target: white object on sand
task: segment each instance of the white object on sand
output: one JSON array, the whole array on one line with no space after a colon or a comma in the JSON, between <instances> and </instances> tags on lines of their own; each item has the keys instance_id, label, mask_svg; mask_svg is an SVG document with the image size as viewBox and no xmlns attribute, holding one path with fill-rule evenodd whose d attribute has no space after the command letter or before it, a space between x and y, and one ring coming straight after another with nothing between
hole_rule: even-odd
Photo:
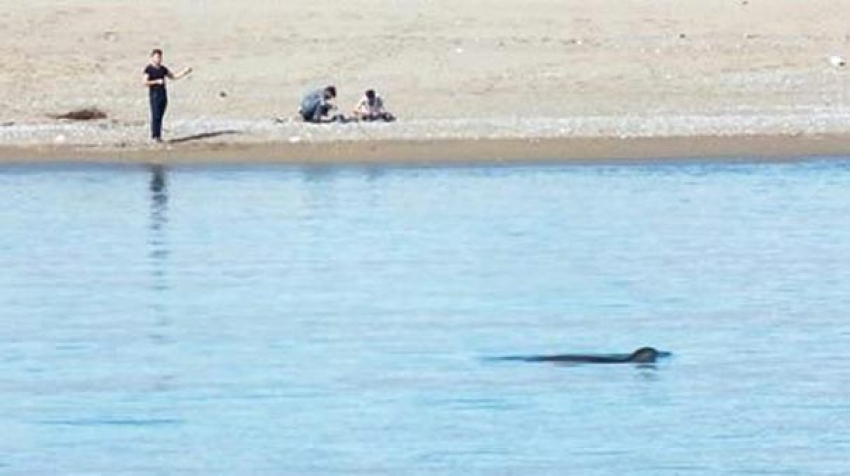
<instances>
[{"instance_id":1,"label":"white object on sand","mask_svg":"<svg viewBox=\"0 0 850 476\"><path fill-rule=\"evenodd\" d=\"M832 66L837 68L845 66L845 61L842 57L834 55L829 57L829 61Z\"/></svg>"}]
</instances>

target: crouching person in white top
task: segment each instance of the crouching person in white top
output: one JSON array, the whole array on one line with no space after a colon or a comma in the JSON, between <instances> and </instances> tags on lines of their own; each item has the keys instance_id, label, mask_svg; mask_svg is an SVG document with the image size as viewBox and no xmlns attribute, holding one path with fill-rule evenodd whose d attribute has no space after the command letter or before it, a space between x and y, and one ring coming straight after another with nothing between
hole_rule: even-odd
<instances>
[{"instance_id":1,"label":"crouching person in white top","mask_svg":"<svg viewBox=\"0 0 850 476\"><path fill-rule=\"evenodd\" d=\"M366 91L364 95L357 104L353 112L354 118L361 121L381 121L390 122L395 121L396 118L384 108L383 99L373 90L371 89Z\"/></svg>"}]
</instances>

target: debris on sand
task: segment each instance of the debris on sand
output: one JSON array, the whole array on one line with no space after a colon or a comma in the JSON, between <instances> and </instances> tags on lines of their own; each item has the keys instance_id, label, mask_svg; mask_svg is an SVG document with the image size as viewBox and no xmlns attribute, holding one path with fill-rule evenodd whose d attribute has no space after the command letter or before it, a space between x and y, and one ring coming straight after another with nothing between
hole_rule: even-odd
<instances>
[{"instance_id":1,"label":"debris on sand","mask_svg":"<svg viewBox=\"0 0 850 476\"><path fill-rule=\"evenodd\" d=\"M48 115L54 119L62 119L78 121L86 121L104 119L108 117L106 113L96 108L84 108L70 111L66 113L62 114Z\"/></svg>"},{"instance_id":2,"label":"debris on sand","mask_svg":"<svg viewBox=\"0 0 850 476\"><path fill-rule=\"evenodd\" d=\"M833 67L838 68L844 67L846 63L845 61L842 57L833 55L835 56L830 56L829 61L829 62Z\"/></svg>"},{"instance_id":3,"label":"debris on sand","mask_svg":"<svg viewBox=\"0 0 850 476\"><path fill-rule=\"evenodd\" d=\"M15 125L15 122L13 121L6 121L8 122L4 122L0 123L0 127L11 127Z\"/></svg>"}]
</instances>

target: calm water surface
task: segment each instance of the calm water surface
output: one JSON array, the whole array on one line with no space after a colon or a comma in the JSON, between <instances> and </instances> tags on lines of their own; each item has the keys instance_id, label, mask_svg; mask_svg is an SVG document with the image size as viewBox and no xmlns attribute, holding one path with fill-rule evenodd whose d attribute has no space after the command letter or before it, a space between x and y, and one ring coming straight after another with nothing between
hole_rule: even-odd
<instances>
[{"instance_id":1,"label":"calm water surface","mask_svg":"<svg viewBox=\"0 0 850 476\"><path fill-rule=\"evenodd\" d=\"M0 429L0 474L9 475L282 475L584 475L849 474L850 463L850 162L831 161L776 165L712 164L475 168L290 168L0 167ZM493 356L552 352L627 352L644 344L672 351L675 357L651 369L628 366L559 366L491 361Z\"/></svg>"}]
</instances>

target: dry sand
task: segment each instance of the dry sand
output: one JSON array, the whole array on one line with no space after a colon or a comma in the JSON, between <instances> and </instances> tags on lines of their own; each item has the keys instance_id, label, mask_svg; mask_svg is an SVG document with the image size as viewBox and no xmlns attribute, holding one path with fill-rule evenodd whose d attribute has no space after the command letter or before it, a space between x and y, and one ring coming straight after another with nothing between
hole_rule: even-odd
<instances>
[{"instance_id":1,"label":"dry sand","mask_svg":"<svg viewBox=\"0 0 850 476\"><path fill-rule=\"evenodd\" d=\"M1 0L0 27L5 39L0 45L0 158L5 160L83 158L126 160L199 159L318 161L325 160L426 160L713 157L790 157L849 153L850 131L849 67L832 67L829 56L850 54L850 0L505 0L387 0L283 2L278 0L150 0L143 3L91 0ZM308 126L293 120L275 124L274 117L292 117L302 92L330 82L339 86L341 106L347 111L367 86L379 89L401 121L392 125L363 124ZM152 47L163 47L170 67L194 66L195 75L171 85L166 134L179 142L160 148L146 145L148 105L140 75ZM86 124L57 121L48 116L91 105L105 110L111 118Z\"/></svg>"}]
</instances>

